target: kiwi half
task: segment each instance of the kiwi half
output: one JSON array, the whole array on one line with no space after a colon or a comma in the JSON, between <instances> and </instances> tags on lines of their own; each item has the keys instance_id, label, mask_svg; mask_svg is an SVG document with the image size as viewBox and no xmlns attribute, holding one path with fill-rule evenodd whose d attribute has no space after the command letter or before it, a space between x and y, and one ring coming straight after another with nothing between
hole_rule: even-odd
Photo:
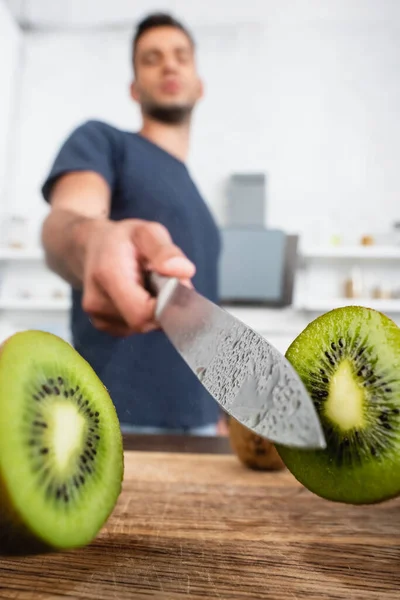
<instances>
[{"instance_id":1,"label":"kiwi half","mask_svg":"<svg viewBox=\"0 0 400 600\"><path fill-rule=\"evenodd\" d=\"M70 344L52 334L40 331L25 331L16 334L6 340L0 348L0 549L2 553L27 553L79 547L92 541L112 511L120 493L123 475L123 453L121 432L115 408L106 389L91 367Z\"/></svg>"},{"instance_id":2,"label":"kiwi half","mask_svg":"<svg viewBox=\"0 0 400 600\"><path fill-rule=\"evenodd\" d=\"M317 495L333 501L355 504L364 504L380 502L400 495L400 330L395 323L386 316L372 309L354 306L350 306L330 311L311 322L289 347L285 355L299 374L310 394L320 418L327 444L327 449L314 451L294 449L277 445L277 449L286 466L302 484Z\"/></svg>"},{"instance_id":3,"label":"kiwi half","mask_svg":"<svg viewBox=\"0 0 400 600\"><path fill-rule=\"evenodd\" d=\"M266 471L274 471L284 469L284 464L272 442L256 434L243 425L232 416L228 416L229 442L233 451L243 465L253 470Z\"/></svg>"}]
</instances>

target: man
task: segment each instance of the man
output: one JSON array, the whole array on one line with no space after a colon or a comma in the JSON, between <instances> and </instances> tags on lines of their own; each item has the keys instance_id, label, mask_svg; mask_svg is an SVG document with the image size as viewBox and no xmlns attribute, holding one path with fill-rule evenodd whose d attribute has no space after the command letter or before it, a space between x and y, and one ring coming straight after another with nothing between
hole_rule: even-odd
<instances>
[{"instance_id":1,"label":"man","mask_svg":"<svg viewBox=\"0 0 400 600\"><path fill-rule=\"evenodd\" d=\"M196 70L195 47L192 37L183 25L167 14L155 14L139 23L133 42L133 65L135 77L131 85L131 96L140 106L144 124L139 132L122 131L104 122L88 121L73 131L60 149L42 189L44 199L50 203L51 209L43 225L42 238L48 266L71 284L73 300L71 326L74 346L93 367L108 389L115 404L123 430L151 432L168 431L213 434L223 426L218 405L203 388L154 321L155 302L143 285L143 269L151 269L166 276L176 276L212 300L217 302L217 268L220 245L218 230L185 165L188 153L192 111L204 92Z\"/></svg>"}]
</instances>

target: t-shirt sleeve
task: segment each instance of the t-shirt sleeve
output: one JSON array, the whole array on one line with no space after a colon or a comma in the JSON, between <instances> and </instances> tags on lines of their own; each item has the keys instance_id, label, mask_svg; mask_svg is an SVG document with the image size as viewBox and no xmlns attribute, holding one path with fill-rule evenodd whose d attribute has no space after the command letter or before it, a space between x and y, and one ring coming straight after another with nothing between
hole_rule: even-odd
<instances>
[{"instance_id":1,"label":"t-shirt sleeve","mask_svg":"<svg viewBox=\"0 0 400 600\"><path fill-rule=\"evenodd\" d=\"M47 176L42 185L41 191L45 200L49 202L53 185L60 176L75 171L94 171L103 177L107 182L112 190L115 183L116 141L112 128L101 122L95 121L88 121L75 129L64 142L58 152Z\"/></svg>"}]
</instances>

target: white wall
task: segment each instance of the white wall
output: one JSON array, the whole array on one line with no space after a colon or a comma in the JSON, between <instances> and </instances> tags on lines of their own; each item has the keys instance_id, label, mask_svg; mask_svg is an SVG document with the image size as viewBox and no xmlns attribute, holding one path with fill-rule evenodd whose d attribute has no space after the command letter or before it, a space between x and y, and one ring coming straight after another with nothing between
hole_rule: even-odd
<instances>
[{"instance_id":1,"label":"white wall","mask_svg":"<svg viewBox=\"0 0 400 600\"><path fill-rule=\"evenodd\" d=\"M16 91L21 44L21 36L19 30L3 0L0 0L0 80L1 84L0 101L0 212L8 200L5 196L7 188L7 183L6 179L10 146L12 142L12 133L11 126L13 115L13 109L16 103Z\"/></svg>"},{"instance_id":2,"label":"white wall","mask_svg":"<svg viewBox=\"0 0 400 600\"><path fill-rule=\"evenodd\" d=\"M131 30L120 32L73 34L28 34L20 114L16 130L17 145L14 156L13 201L16 210L42 213L47 210L40 197L39 188L60 143L73 127L88 118L104 119L120 127L134 129L141 125L137 107L129 98L128 91L131 75L129 49ZM265 168L263 157L265 145L261 138L256 145L254 141L262 126L263 100L261 95L250 95L244 89L251 89L253 80L257 78L262 57L263 31L259 26L249 26L242 30L213 28L199 32L201 50L199 58L199 67L205 79L207 93L195 116L191 164L198 183L219 219L223 216L221 188L232 169ZM215 70L215 56L220 60L221 69ZM250 115L244 119L237 116L248 110ZM238 71L242 72L239 80L242 92L238 90ZM251 58L253 53L259 57L255 62Z\"/></svg>"},{"instance_id":3,"label":"white wall","mask_svg":"<svg viewBox=\"0 0 400 600\"><path fill-rule=\"evenodd\" d=\"M398 167L400 159L400 3L396 0L329 0L251 0L231 3L227 14L225 0L218 1L214 12L209 10L209 0L200 3L162 0L158 6L182 14L195 32L199 47L199 66L206 83L206 96L195 115L190 163L193 174L220 224L225 221L225 181L233 170L265 170L268 177L268 224L303 233L305 242L322 241L334 233L343 233L347 242L357 241L361 233L386 233L394 220L400 220ZM22 92L15 107L17 118L12 137L10 172L12 181L1 206L30 215L35 222L31 243L37 242L40 223L47 209L38 191L60 143L74 126L89 118L101 118L123 128L136 129L140 123L137 107L129 100L131 22L148 6L149 11L156 6L154 2L71 0L59 4L45 0L29 0L23 3L11 1L22 21L41 29L26 32ZM319 270L313 286L335 296L347 271L338 278ZM25 276L13 270L8 279L10 291L27 284ZM18 326L39 325L36 314L24 321L17 315ZM118 23L118 28L89 30L85 27L94 21L101 26ZM300 294L306 294L312 278L299 277ZM48 327L66 326L65 316L55 319ZM42 295L50 293L56 281L46 281ZM294 330L306 324L295 321ZM278 329L276 312L271 319ZM42 315L48 324L49 315Z\"/></svg>"},{"instance_id":4,"label":"white wall","mask_svg":"<svg viewBox=\"0 0 400 600\"><path fill-rule=\"evenodd\" d=\"M190 164L195 177L220 222L224 220L224 183L232 170L266 170L268 177L268 221L270 225L304 232L309 236L341 230L348 236L357 236L366 230L385 231L398 216L400 145L400 12L384 12L394 5L390 2L364 2L360 17L343 2L329 3L338 9L322 12L312 3L301 0L292 14L287 8L277 16L277 4L269 2L262 4L263 18L244 25L193 25L199 42L199 64L206 83L207 96L196 113ZM89 32L85 31L28 34L21 109L16 135L13 185L10 200L17 209L43 214L46 208L40 198L39 187L60 142L75 125L88 118L103 118L118 126L133 129L139 126L139 115L127 96L130 76L129 47L131 28L123 30ZM43 1L31 6L43 6ZM312 216L316 225L310 226Z\"/></svg>"},{"instance_id":5,"label":"white wall","mask_svg":"<svg viewBox=\"0 0 400 600\"><path fill-rule=\"evenodd\" d=\"M300 228L311 232L307 222L312 216L318 219L315 229L322 226L341 231L352 241L365 232L385 231L400 214L398 166L400 157L400 20L384 25L377 23L364 26L355 20L310 21L307 27L284 27L269 32L270 41L265 95L271 88L267 137L269 148L268 169L271 175L271 218L283 225Z\"/></svg>"},{"instance_id":6,"label":"white wall","mask_svg":"<svg viewBox=\"0 0 400 600\"><path fill-rule=\"evenodd\" d=\"M246 0L230 0L229 9L226 0L205 0L194 2L186 0L109 0L66 0L62 3L51 0L6 0L20 20L30 26L44 28L56 28L113 25L119 25L136 19L148 11L161 10L172 10L182 18L200 25L223 25L250 22L268 22L272 20L299 21L312 15L316 18L328 20L335 18L340 19L344 15L364 24L371 23L388 23L400 15L400 6L398 0L342 0Z\"/></svg>"}]
</instances>

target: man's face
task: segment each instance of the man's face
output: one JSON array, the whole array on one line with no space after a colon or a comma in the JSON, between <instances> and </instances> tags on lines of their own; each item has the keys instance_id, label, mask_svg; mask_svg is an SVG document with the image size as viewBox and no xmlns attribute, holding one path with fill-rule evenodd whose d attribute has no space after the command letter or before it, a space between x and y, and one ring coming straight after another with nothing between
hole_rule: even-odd
<instances>
[{"instance_id":1,"label":"man's face","mask_svg":"<svg viewBox=\"0 0 400 600\"><path fill-rule=\"evenodd\" d=\"M202 95L202 85L196 69L194 50L190 41L183 31L170 26L161 26L149 30L142 35L137 44L135 58L135 65L136 79L133 83L131 89L132 97L141 105L144 112L149 114L158 112L165 113L177 111L177 115L181 111L183 116L190 113L197 101Z\"/></svg>"}]
</instances>

